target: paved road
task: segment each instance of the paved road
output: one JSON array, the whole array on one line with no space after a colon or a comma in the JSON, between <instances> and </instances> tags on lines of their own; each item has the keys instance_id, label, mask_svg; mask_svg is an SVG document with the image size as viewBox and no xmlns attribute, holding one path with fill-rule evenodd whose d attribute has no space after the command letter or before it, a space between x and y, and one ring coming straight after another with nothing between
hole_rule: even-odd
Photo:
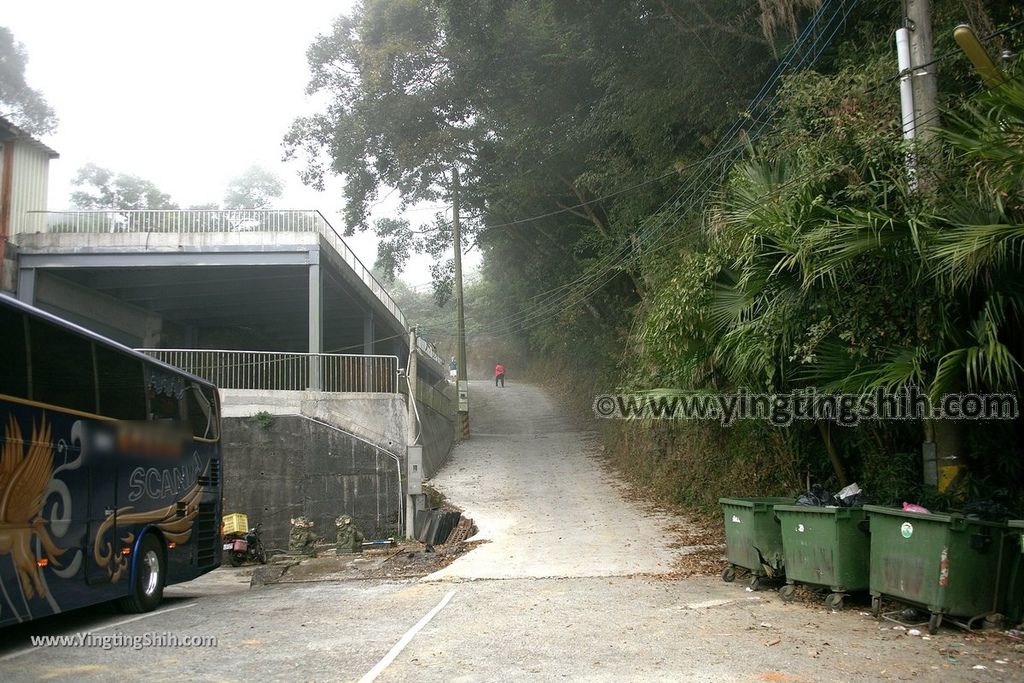
<instances>
[{"instance_id":1,"label":"paved road","mask_svg":"<svg viewBox=\"0 0 1024 683\"><path fill-rule=\"evenodd\" d=\"M504 388L495 388L490 382L474 382L471 386L471 439L457 448L448 464L431 484L474 518L479 530L477 537L491 541L439 573L434 578L492 579L524 578L622 576L643 573L662 573L670 569L675 556L669 524L678 520L624 502L621 491L593 456L599 446L596 434L575 430L560 412L556 403L537 387L508 382Z\"/></svg>"},{"instance_id":2,"label":"paved road","mask_svg":"<svg viewBox=\"0 0 1024 683\"><path fill-rule=\"evenodd\" d=\"M245 569L222 569L197 581L168 589L168 604L159 612L131 618L102 609L87 610L0 632L0 681L94 681L147 679L156 681L357 680L373 671L381 681L631 680L730 681L901 680L1024 680L1021 654L1001 642L978 641L949 630L925 642L851 610L836 615L816 606L782 603L774 593L752 593L711 576L678 581L657 577L674 559L668 523L680 521L653 514L627 499L593 459L593 435L575 432L540 390L510 382L503 391L484 383L472 385L474 439L460 446L435 484L479 522L480 536L490 541L436 574L420 580L331 582L269 586L248 591ZM216 649L30 648L28 635L89 632L99 635L163 633L217 637Z\"/></svg>"}]
</instances>

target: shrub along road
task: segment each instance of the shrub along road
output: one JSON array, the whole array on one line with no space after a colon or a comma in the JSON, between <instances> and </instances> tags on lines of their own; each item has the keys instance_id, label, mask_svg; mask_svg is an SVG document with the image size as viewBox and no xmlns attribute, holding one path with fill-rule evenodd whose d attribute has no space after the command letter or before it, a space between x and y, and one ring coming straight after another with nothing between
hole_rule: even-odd
<instances>
[{"instance_id":1,"label":"shrub along road","mask_svg":"<svg viewBox=\"0 0 1024 683\"><path fill-rule=\"evenodd\" d=\"M875 621L855 604L841 613L828 613L820 603L783 603L774 592L754 593L710 575L676 580L673 570L687 548L679 547L673 532L687 521L632 501L597 460L595 434L577 430L542 390L510 381L503 390L484 382L471 385L473 439L458 446L433 485L475 519L485 543L440 571L420 579L334 581L275 585L247 590L244 570L222 569L193 583L171 588L163 611L138 619L95 609L8 630L0 642L0 680L108 680L114 677L159 680L358 680L372 672L382 681L458 681L532 679L739 681L892 680L957 680L1002 681L1024 677L1023 654L1003 635L971 636L946 627L928 641ZM217 637L217 648L31 648L29 635L89 632L99 635L163 633Z\"/></svg>"}]
</instances>

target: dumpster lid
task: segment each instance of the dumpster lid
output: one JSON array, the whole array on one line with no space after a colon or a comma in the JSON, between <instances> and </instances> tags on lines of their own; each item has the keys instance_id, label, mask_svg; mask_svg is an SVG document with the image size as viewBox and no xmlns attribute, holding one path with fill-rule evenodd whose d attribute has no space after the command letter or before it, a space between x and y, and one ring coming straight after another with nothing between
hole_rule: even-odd
<instances>
[{"instance_id":1,"label":"dumpster lid","mask_svg":"<svg viewBox=\"0 0 1024 683\"><path fill-rule=\"evenodd\" d=\"M752 508L763 506L772 506L784 504L792 504L795 500L791 497L739 497L735 498L720 498L718 502L722 505L729 505Z\"/></svg>"},{"instance_id":2,"label":"dumpster lid","mask_svg":"<svg viewBox=\"0 0 1024 683\"><path fill-rule=\"evenodd\" d=\"M858 506L853 507L835 506L810 506L790 504L786 505L777 505L774 506L776 511L799 513L826 514L834 515L842 511L860 511L865 508Z\"/></svg>"},{"instance_id":3,"label":"dumpster lid","mask_svg":"<svg viewBox=\"0 0 1024 683\"><path fill-rule=\"evenodd\" d=\"M869 505L865 505L863 509L871 514L882 514L897 517L913 519L923 519L948 524L954 520L963 520L969 524L998 528L1005 528L1006 523L995 522L967 517L962 514L947 512L938 513L934 512L925 513L911 512L896 508Z\"/></svg>"}]
</instances>

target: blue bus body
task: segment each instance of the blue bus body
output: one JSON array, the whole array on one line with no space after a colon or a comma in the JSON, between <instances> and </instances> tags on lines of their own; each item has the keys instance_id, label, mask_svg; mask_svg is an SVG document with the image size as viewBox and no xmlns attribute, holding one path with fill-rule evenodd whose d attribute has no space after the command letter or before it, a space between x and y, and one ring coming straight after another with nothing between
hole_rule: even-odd
<instances>
[{"instance_id":1,"label":"blue bus body","mask_svg":"<svg viewBox=\"0 0 1024 683\"><path fill-rule=\"evenodd\" d=\"M6 297L0 295L0 627L130 595L136 585L140 544L159 549L163 586L190 580L220 565L221 468L217 390L208 382L156 361L123 346Z\"/></svg>"}]
</instances>

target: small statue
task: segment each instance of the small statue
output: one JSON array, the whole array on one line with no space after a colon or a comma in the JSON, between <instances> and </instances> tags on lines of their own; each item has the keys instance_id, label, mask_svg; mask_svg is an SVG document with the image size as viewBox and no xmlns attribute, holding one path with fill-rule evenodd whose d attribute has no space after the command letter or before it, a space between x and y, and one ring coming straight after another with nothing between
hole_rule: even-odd
<instances>
[{"instance_id":1,"label":"small statue","mask_svg":"<svg viewBox=\"0 0 1024 683\"><path fill-rule=\"evenodd\" d=\"M290 520L291 526L291 530L289 536L289 553L309 555L314 555L314 545L317 539L313 530L313 522L308 518L304 516L300 516Z\"/></svg>"},{"instance_id":2,"label":"small statue","mask_svg":"<svg viewBox=\"0 0 1024 683\"><path fill-rule=\"evenodd\" d=\"M336 549L338 553L357 553L362 552L362 542L364 538L362 534L354 524L351 517L346 514L334 520L337 528Z\"/></svg>"}]
</instances>

